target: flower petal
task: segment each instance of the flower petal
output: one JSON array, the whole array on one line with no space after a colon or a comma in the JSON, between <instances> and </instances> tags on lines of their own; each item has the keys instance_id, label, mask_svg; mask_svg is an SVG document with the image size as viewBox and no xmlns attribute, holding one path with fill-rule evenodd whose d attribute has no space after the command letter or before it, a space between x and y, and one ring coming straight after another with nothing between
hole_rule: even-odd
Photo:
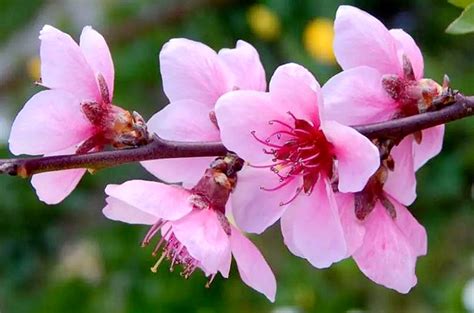
<instances>
[{"instance_id":1,"label":"flower petal","mask_svg":"<svg viewBox=\"0 0 474 313\"><path fill-rule=\"evenodd\" d=\"M268 163L271 159L269 155L264 153L263 149L268 147L254 137L253 132L259 139L264 140L277 130L288 130L278 123L269 124L273 120L279 120L290 124L294 122L289 115L281 112L272 101L268 93L252 91L235 91L226 94L219 99L216 105L216 115L220 131L223 144L230 150L235 152L241 157L252 164L260 164L264 162ZM273 136L275 140L268 143L279 144L275 136Z\"/></svg>"},{"instance_id":2,"label":"flower petal","mask_svg":"<svg viewBox=\"0 0 474 313\"><path fill-rule=\"evenodd\" d=\"M83 28L80 39L80 47L87 61L94 73L95 78L100 73L104 78L107 84L111 102L114 89L114 67L112 58L107 44L103 36L90 26L87 26Z\"/></svg>"},{"instance_id":3,"label":"flower petal","mask_svg":"<svg viewBox=\"0 0 474 313\"><path fill-rule=\"evenodd\" d=\"M41 81L44 86L53 89L60 89L71 93L78 97L81 101L86 100L93 100L97 101L101 100L95 76L81 50L74 40L68 35L49 25L45 25L40 32L41 48L40 47L41 65Z\"/></svg>"},{"instance_id":4,"label":"flower petal","mask_svg":"<svg viewBox=\"0 0 474 313\"><path fill-rule=\"evenodd\" d=\"M9 140L10 149L13 154L42 154L49 153L68 148L85 140L93 134L93 127L86 119L81 111L79 100L69 93L57 90L47 90L38 93L31 98L17 116L13 124Z\"/></svg>"},{"instance_id":5,"label":"flower petal","mask_svg":"<svg viewBox=\"0 0 474 313\"><path fill-rule=\"evenodd\" d=\"M86 171L85 169L71 169L59 171L42 173L33 175L31 181L32 184L40 200L50 205L59 203L65 199L75 188Z\"/></svg>"},{"instance_id":6,"label":"flower petal","mask_svg":"<svg viewBox=\"0 0 474 313\"><path fill-rule=\"evenodd\" d=\"M445 128L444 125L438 125L438 126L423 130L422 133L422 140L420 144L417 144L414 140L414 165L416 171L423 166L426 162L435 156L440 153L443 145L444 131Z\"/></svg>"},{"instance_id":7,"label":"flower petal","mask_svg":"<svg viewBox=\"0 0 474 313\"><path fill-rule=\"evenodd\" d=\"M172 222L172 229L175 236L186 248L190 254L192 256L201 263L202 266L207 273L216 273L221 270L226 273L228 263L231 256L231 251L229 237L224 231L222 226L214 211L206 209L204 210L195 210L181 219Z\"/></svg>"},{"instance_id":8,"label":"flower petal","mask_svg":"<svg viewBox=\"0 0 474 313\"><path fill-rule=\"evenodd\" d=\"M255 233L261 233L279 219L286 208L286 205L280 205L291 199L297 191L296 190L301 183L300 179L294 179L294 181L280 189L273 191L262 190L262 187L267 189L274 188L282 184L279 180L278 176L269 169L257 169L246 167L239 173L237 186L232 195L232 212L236 223L238 227L246 232Z\"/></svg>"},{"instance_id":9,"label":"flower petal","mask_svg":"<svg viewBox=\"0 0 474 313\"><path fill-rule=\"evenodd\" d=\"M269 87L273 105L283 113L291 112L297 118L313 122L315 127L319 127L319 106L323 104L319 84L311 73L304 67L294 63L290 63L278 67L272 77L270 83Z\"/></svg>"},{"instance_id":10,"label":"flower petal","mask_svg":"<svg viewBox=\"0 0 474 313\"><path fill-rule=\"evenodd\" d=\"M131 224L139 224L152 225L157 222L158 219L159 218L151 214L145 212L132 205L113 197L107 197L106 200L107 204L104 208L102 212L107 218L112 220L119 221Z\"/></svg>"},{"instance_id":11,"label":"flower petal","mask_svg":"<svg viewBox=\"0 0 474 313\"><path fill-rule=\"evenodd\" d=\"M180 100L182 101L172 102L163 109L151 117L147 124L149 131L155 133L162 138L170 140L185 141L220 141L219 131L209 118L209 114L210 110L208 106L202 103L191 100ZM215 159L212 157L193 158L166 159L147 161L141 163L146 169L161 180L171 183L183 182L187 185L191 185L197 183L209 165Z\"/></svg>"},{"instance_id":12,"label":"flower petal","mask_svg":"<svg viewBox=\"0 0 474 313\"><path fill-rule=\"evenodd\" d=\"M401 29L390 29L390 33L396 41L399 56L400 64L404 63L402 57L404 53L409 59L412 65L415 75L416 79L420 79L423 77L423 73L424 63L422 54L419 48L411 36L407 33Z\"/></svg>"},{"instance_id":13,"label":"flower petal","mask_svg":"<svg viewBox=\"0 0 474 313\"><path fill-rule=\"evenodd\" d=\"M414 164L413 141L414 141L413 136L408 136L399 143L399 145L394 147L391 152L395 165L394 171L389 173L388 178L384 186L384 190L402 204L409 205L416 199L416 180Z\"/></svg>"},{"instance_id":14,"label":"flower petal","mask_svg":"<svg viewBox=\"0 0 474 313\"><path fill-rule=\"evenodd\" d=\"M363 243L365 233L365 229L360 221L355 217L354 196L352 193L335 193L335 197L339 210L339 214L341 222L342 227L344 231L345 238L347 246L347 257L351 256Z\"/></svg>"},{"instance_id":15,"label":"flower petal","mask_svg":"<svg viewBox=\"0 0 474 313\"><path fill-rule=\"evenodd\" d=\"M395 222L399 229L403 232L414 252L416 256L422 256L427 254L427 234L425 228L421 225L418 222L413 216L408 209L396 201L397 200L392 199L392 203L394 204L396 211L397 216Z\"/></svg>"},{"instance_id":16,"label":"flower petal","mask_svg":"<svg viewBox=\"0 0 474 313\"><path fill-rule=\"evenodd\" d=\"M236 228L232 226L230 240L232 252L237 264L240 276L243 282L254 289L264 294L270 301L274 302L276 293L276 280L272 271L257 247Z\"/></svg>"},{"instance_id":17,"label":"flower petal","mask_svg":"<svg viewBox=\"0 0 474 313\"><path fill-rule=\"evenodd\" d=\"M326 179L320 179L310 195L301 195L291 202L281 219L281 224L284 241L291 252L298 256L305 258L314 266L318 268L324 268L329 267L332 263L337 262L347 257L347 247L339 216L338 210L330 184Z\"/></svg>"},{"instance_id":18,"label":"flower petal","mask_svg":"<svg viewBox=\"0 0 474 313\"><path fill-rule=\"evenodd\" d=\"M394 289L401 293L406 293L416 284L417 280L415 274L416 256L409 241L401 230L387 213L380 203L377 203L374 209L365 220L366 233L363 245L352 255L360 269L366 276L375 282L389 288Z\"/></svg>"},{"instance_id":19,"label":"flower petal","mask_svg":"<svg viewBox=\"0 0 474 313\"><path fill-rule=\"evenodd\" d=\"M358 125L388 120L392 118L397 109L397 103L391 99L382 87L382 74L376 69L364 66L361 66L338 73L326 82L322 89L324 100L324 115L325 119L337 121L345 125Z\"/></svg>"},{"instance_id":20,"label":"flower petal","mask_svg":"<svg viewBox=\"0 0 474 313\"><path fill-rule=\"evenodd\" d=\"M174 186L156 182L140 180L131 180L119 185L115 185L111 184L106 187L105 192L106 194L123 202L129 205L134 206L144 212L152 215L156 217L174 221L175 220L181 218L192 211L192 205L189 200L190 192L178 186Z\"/></svg>"},{"instance_id":21,"label":"flower petal","mask_svg":"<svg viewBox=\"0 0 474 313\"><path fill-rule=\"evenodd\" d=\"M379 70L383 74L402 74L402 70L401 65L398 59L396 42L387 29L380 21L371 15L357 8L346 5L341 5L337 11L334 26L335 30L334 49L336 57L338 62L344 70L359 66L369 66Z\"/></svg>"},{"instance_id":22,"label":"flower petal","mask_svg":"<svg viewBox=\"0 0 474 313\"><path fill-rule=\"evenodd\" d=\"M189 158L161 159L141 162L141 165L148 171L161 180L168 183L182 183L186 186L195 185L202 177L205 171L216 157L191 157Z\"/></svg>"},{"instance_id":23,"label":"flower petal","mask_svg":"<svg viewBox=\"0 0 474 313\"><path fill-rule=\"evenodd\" d=\"M186 99L190 99L201 102L210 106L214 105L218 98L226 92L231 90L231 75L229 71L218 57L216 52L207 46L201 43L186 39L179 38L173 39L164 45L160 53L160 63L163 86L165 93L171 102Z\"/></svg>"},{"instance_id":24,"label":"flower petal","mask_svg":"<svg viewBox=\"0 0 474 313\"><path fill-rule=\"evenodd\" d=\"M338 123L334 121L327 121L322 124L323 131L328 141L333 145L334 151L337 161L337 166L339 181L338 186L339 192L357 192L362 190L365 186L369 178L376 172L380 165L380 158L378 149L369 139L362 135L352 128Z\"/></svg>"},{"instance_id":25,"label":"flower petal","mask_svg":"<svg viewBox=\"0 0 474 313\"><path fill-rule=\"evenodd\" d=\"M219 131L216 126L211 121L209 115L212 109L207 105L203 103L188 99L172 102L151 117L147 124L149 130L164 139L170 140L187 141L220 141Z\"/></svg>"},{"instance_id":26,"label":"flower petal","mask_svg":"<svg viewBox=\"0 0 474 313\"><path fill-rule=\"evenodd\" d=\"M220 59L230 70L233 74L233 89L247 90L266 91L266 81L265 72L257 51L253 46L243 40L239 40L237 43L236 48L232 49L221 49L218 54Z\"/></svg>"}]
</instances>

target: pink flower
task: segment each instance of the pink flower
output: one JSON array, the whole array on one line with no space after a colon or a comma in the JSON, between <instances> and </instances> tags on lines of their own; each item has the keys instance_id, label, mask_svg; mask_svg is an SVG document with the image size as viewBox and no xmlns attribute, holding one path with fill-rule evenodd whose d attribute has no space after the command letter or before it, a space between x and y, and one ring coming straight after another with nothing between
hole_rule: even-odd
<instances>
[{"instance_id":1,"label":"pink flower","mask_svg":"<svg viewBox=\"0 0 474 313\"><path fill-rule=\"evenodd\" d=\"M138 117L112 104L114 81L114 68L110 53L104 38L89 26L85 27L82 32L79 47L70 36L47 24L40 32L41 47L40 51L42 80L39 84L49 89L33 96L19 113L14 121L9 139L10 149L14 154L51 155L82 153L101 150L107 143L116 146L136 144L135 139L139 134L135 124ZM61 201L75 188L86 169L72 169L62 171L38 174L33 176L32 183L40 199L50 205Z\"/></svg>"},{"instance_id":2,"label":"pink flower","mask_svg":"<svg viewBox=\"0 0 474 313\"><path fill-rule=\"evenodd\" d=\"M162 255L151 271L156 272L158 265L166 258L171 261L170 270L179 264L183 266L182 275L187 279L198 267L210 278L207 287L219 271L223 277L228 278L231 262L231 254L235 258L241 278L246 284L265 295L270 301L274 302L276 290L276 282L273 273L256 246L248 239L234 226L230 224L224 214L224 207L228 197L223 197L224 204L209 195L210 188L203 189L195 188L188 190L181 187L143 180L132 180L119 185L108 185L105 192L110 196L106 199L107 205L103 211L104 215L110 219L133 224L146 224L151 226L143 241L144 246L148 245L160 230L162 238L158 242L153 252L154 256L162 249Z\"/></svg>"},{"instance_id":3,"label":"pink flower","mask_svg":"<svg viewBox=\"0 0 474 313\"><path fill-rule=\"evenodd\" d=\"M431 99L439 94L441 86L429 79L423 79L423 58L420 50L411 36L401 29L393 29L389 30L376 18L361 10L351 6L343 5L337 10L335 22L335 36L334 47L336 58L344 71L331 78L323 87L325 102L326 117L347 125L356 125L388 120L396 117L413 115L426 110L431 103ZM415 136L409 136L413 146L414 164L415 171L441 151L444 132L444 126L440 125L423 131Z\"/></svg>"},{"instance_id":4,"label":"pink flower","mask_svg":"<svg viewBox=\"0 0 474 313\"><path fill-rule=\"evenodd\" d=\"M217 100L221 95L236 89L265 91L266 87L265 73L257 52L250 44L240 40L234 49L222 49L217 53L207 46L201 43L185 39L173 39L165 44L160 54L160 67L162 76L164 91L171 103L151 118L148 122L149 129L165 139L183 141L220 141L219 130L215 121L214 107ZM160 179L169 182L183 182L187 185L193 185L198 181L202 173L212 161L212 157L168 159L143 162L143 166Z\"/></svg>"},{"instance_id":5,"label":"pink flower","mask_svg":"<svg viewBox=\"0 0 474 313\"><path fill-rule=\"evenodd\" d=\"M376 181L371 181L368 185L375 184L364 190L365 194L363 199L373 198L374 204L370 212L362 212L363 217L357 220L354 210L354 194L337 194L336 198L339 206L345 234L347 240L355 241L354 248L351 254L361 271L369 278L377 283L402 293L407 293L417 282L415 271L417 257L427 254L427 235L423 226L419 224L406 207ZM405 185L400 184L398 189L403 189ZM404 144L411 144L407 140Z\"/></svg>"},{"instance_id":6,"label":"pink flower","mask_svg":"<svg viewBox=\"0 0 474 313\"><path fill-rule=\"evenodd\" d=\"M332 186L333 182L338 181L337 186L341 192L355 192L363 189L368 179L379 167L379 153L377 148L366 138L351 128L322 118L319 112L322 101L319 84L305 68L295 64L288 64L278 68L271 79L269 92L237 91L221 96L216 106L216 114L223 142L228 149L235 152L250 164L239 175L238 185L232 197L233 213L238 226L246 231L260 233L280 218L285 243L294 254L306 258L316 267L326 267L348 256L352 248L345 241Z\"/></svg>"},{"instance_id":7,"label":"pink flower","mask_svg":"<svg viewBox=\"0 0 474 313\"><path fill-rule=\"evenodd\" d=\"M395 290L401 293L408 293L411 288L416 285L417 281L415 273L415 269L417 257L427 254L427 236L424 227L420 225L407 209L396 200L388 196L395 208L396 218L392 217L384 206L378 201L373 210L362 223L365 230L365 236L362 244L352 255L361 271L369 278L375 282L384 286Z\"/></svg>"},{"instance_id":8,"label":"pink flower","mask_svg":"<svg viewBox=\"0 0 474 313\"><path fill-rule=\"evenodd\" d=\"M414 186L415 177L413 167L414 159L412 154L405 154L406 151L412 151L412 141L405 139L391 151L391 155L397 162L392 172L382 166L378 171L369 181L363 191L355 194L336 194L336 200L339 206L346 240L355 242L352 256L363 273L369 278L377 283L402 293L407 293L417 282L415 271L417 257L427 254L427 237L425 229L415 219L404 205L410 205L416 197Z\"/></svg>"}]
</instances>

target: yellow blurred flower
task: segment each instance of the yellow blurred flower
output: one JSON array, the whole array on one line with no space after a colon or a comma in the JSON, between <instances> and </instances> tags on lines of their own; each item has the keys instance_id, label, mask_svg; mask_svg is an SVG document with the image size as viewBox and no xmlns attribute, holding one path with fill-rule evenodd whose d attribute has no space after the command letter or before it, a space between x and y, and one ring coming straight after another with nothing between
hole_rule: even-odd
<instances>
[{"instance_id":1,"label":"yellow blurred flower","mask_svg":"<svg viewBox=\"0 0 474 313\"><path fill-rule=\"evenodd\" d=\"M303 34L303 43L305 48L310 55L322 63L329 64L335 64L336 61L333 49L334 31L333 24L332 20L325 18L315 18L307 24Z\"/></svg>"},{"instance_id":2,"label":"yellow blurred flower","mask_svg":"<svg viewBox=\"0 0 474 313\"><path fill-rule=\"evenodd\" d=\"M41 77L41 67L40 58L38 57L33 57L29 59L26 65L26 69L29 77L33 80L35 81L39 81Z\"/></svg>"},{"instance_id":3,"label":"yellow blurred flower","mask_svg":"<svg viewBox=\"0 0 474 313\"><path fill-rule=\"evenodd\" d=\"M255 35L263 40L270 41L276 40L280 36L281 28L281 23L279 17L276 13L266 6L262 4L255 4L248 9L247 16L247 20L251 29Z\"/></svg>"}]
</instances>

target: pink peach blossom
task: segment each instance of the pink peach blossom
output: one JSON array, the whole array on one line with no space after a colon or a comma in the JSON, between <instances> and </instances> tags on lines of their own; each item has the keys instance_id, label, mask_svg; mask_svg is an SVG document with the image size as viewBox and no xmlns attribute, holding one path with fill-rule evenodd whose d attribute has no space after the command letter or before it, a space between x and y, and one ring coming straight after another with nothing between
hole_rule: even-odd
<instances>
[{"instance_id":1,"label":"pink peach blossom","mask_svg":"<svg viewBox=\"0 0 474 313\"><path fill-rule=\"evenodd\" d=\"M79 47L70 36L47 24L40 32L41 78L40 84L48 89L33 96L19 113L14 121L9 139L10 149L13 154L52 155L82 153L100 150L106 144L118 145L125 141L124 132L128 131L127 124L132 118L131 113L111 104L114 85L114 67L108 47L103 37L89 26L83 28ZM32 183L40 199L49 204L55 204L63 200L76 186L86 170L81 168L61 171L37 174L33 176Z\"/></svg>"},{"instance_id":2,"label":"pink peach blossom","mask_svg":"<svg viewBox=\"0 0 474 313\"><path fill-rule=\"evenodd\" d=\"M344 194L340 193L336 195L336 200L339 206L346 241L354 242L351 254L362 272L373 281L386 287L391 288L401 293L407 293L417 282L415 271L417 257L427 254L427 235L423 226L418 223L405 206L410 204L416 199L413 143L409 138L405 138L401 143L392 150L391 154L396 161L394 170L388 172L388 177L385 183L381 182L376 175L370 180L368 185L363 192L375 201L374 207L357 219L355 213L355 195L351 193ZM366 188L372 184L376 188Z\"/></svg>"},{"instance_id":3,"label":"pink peach blossom","mask_svg":"<svg viewBox=\"0 0 474 313\"><path fill-rule=\"evenodd\" d=\"M427 254L427 235L423 226L419 224L406 207L386 191L383 191L384 195L393 206L393 213L389 211L378 199L373 209L362 221L357 219L354 214L354 194L337 194L337 200L341 214L341 218L345 221L343 225L346 239L355 243L351 254L361 271L369 278L377 283L402 293L407 293L417 282L415 271L417 258Z\"/></svg>"},{"instance_id":4,"label":"pink peach blossom","mask_svg":"<svg viewBox=\"0 0 474 313\"><path fill-rule=\"evenodd\" d=\"M420 107L424 107L422 93L432 96L439 93L440 86L428 79L423 79L423 70L424 64L422 54L412 37L401 29L393 29L389 30L376 18L361 10L352 6L342 5L337 11L334 25L335 29L334 51L338 62L344 71L331 78L323 87L326 117L347 125L356 125L383 121L402 116L417 114ZM418 169L441 151L444 132L444 124L422 131L421 138L421 143L417 143L413 136L409 136L413 146L414 164L414 170Z\"/></svg>"},{"instance_id":5,"label":"pink peach blossom","mask_svg":"<svg viewBox=\"0 0 474 313\"><path fill-rule=\"evenodd\" d=\"M337 180L338 189L343 192L355 192L363 189L368 179L379 167L379 151L368 139L349 127L327 120L320 116L319 109L323 102L318 81L304 68L294 63L278 67L270 82L269 92L247 91L234 91L219 98L216 107L216 114L224 145L250 163L239 175L238 183L232 198L233 212L237 225L246 231L260 233L280 218L285 243L294 254L306 258L316 267L326 267L348 256L351 249L345 240L332 185Z\"/></svg>"},{"instance_id":6,"label":"pink peach blossom","mask_svg":"<svg viewBox=\"0 0 474 313\"><path fill-rule=\"evenodd\" d=\"M264 91L266 87L265 73L257 52L253 46L241 40L237 42L236 49L222 49L217 53L206 45L191 40L179 38L171 40L165 44L160 53L160 67L164 91L170 102L166 107L152 117L148 122L149 129L164 139L183 141L220 141L220 134L215 120L214 107L217 99L224 94L233 90L253 90ZM167 159L142 162L143 166L157 177L168 182L183 182L187 185L193 185L198 181L202 173L212 161L212 157Z\"/></svg>"},{"instance_id":7,"label":"pink peach blossom","mask_svg":"<svg viewBox=\"0 0 474 313\"><path fill-rule=\"evenodd\" d=\"M198 267L210 278L209 285L219 271L223 277L228 278L231 262L231 254L235 258L241 279L249 286L262 293L271 301L275 299L276 283L273 273L256 246L248 239L234 226L230 224L220 208L215 207L211 199L192 190L188 190L178 186L168 185L156 182L139 180L132 180L119 185L108 185L106 189L107 197L107 205L103 211L104 215L110 219L133 224L141 224L152 225L143 241L143 245L148 245L154 236L161 231L162 236L153 252L155 256L162 247L163 253L151 271L156 271L159 264L166 258L171 261L170 270L180 263L183 267L182 275L188 278Z\"/></svg>"}]
</instances>

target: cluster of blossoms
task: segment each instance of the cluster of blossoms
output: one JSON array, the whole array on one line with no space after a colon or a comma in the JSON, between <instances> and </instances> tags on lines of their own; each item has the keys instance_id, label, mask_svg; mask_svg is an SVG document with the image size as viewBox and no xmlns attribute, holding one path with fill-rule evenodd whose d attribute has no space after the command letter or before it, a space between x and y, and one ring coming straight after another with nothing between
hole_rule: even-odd
<instances>
[{"instance_id":1,"label":"cluster of blossoms","mask_svg":"<svg viewBox=\"0 0 474 313\"><path fill-rule=\"evenodd\" d=\"M226 157L200 157L144 161L142 165L164 183L138 180L106 186L107 204L103 211L106 217L127 223L152 225L141 244L146 246L161 233L152 255L161 254L152 271L166 258L171 262L170 269L180 264L185 278L199 268L212 281L219 271L223 277L228 277L233 254L242 281L274 301L277 284L272 271L260 252L240 231L260 234L279 220L285 244L294 255L304 258L316 268L324 268L351 256L365 275L378 284L406 293L416 284L415 267L417 258L427 253L426 231L405 208L417 198L415 172L441 150L444 128L439 126L401 138L380 138L369 140L350 126L390 120L422 113L430 109L433 99L441 95L443 88L432 80L423 78L423 57L413 39L401 29L389 30L373 16L351 6L341 6L336 14L334 52L343 70L321 87L313 75L302 66L292 63L278 67L267 85L265 73L257 52L250 44L240 40L234 49L222 49L217 53L204 44L185 39L172 39L162 48L159 58L164 91L170 103L146 123L136 112L131 113L112 104L114 72L111 56L103 37L90 27L84 27L79 46L65 33L46 25L41 32L41 85L47 88L30 99L14 121L9 142L12 153L50 155L99 151L108 147L127 148L149 144L155 134L163 139L187 142L221 141L230 152ZM32 181L40 199L50 204L61 202L75 187L86 169L71 169L34 175Z\"/></svg>"}]
</instances>

